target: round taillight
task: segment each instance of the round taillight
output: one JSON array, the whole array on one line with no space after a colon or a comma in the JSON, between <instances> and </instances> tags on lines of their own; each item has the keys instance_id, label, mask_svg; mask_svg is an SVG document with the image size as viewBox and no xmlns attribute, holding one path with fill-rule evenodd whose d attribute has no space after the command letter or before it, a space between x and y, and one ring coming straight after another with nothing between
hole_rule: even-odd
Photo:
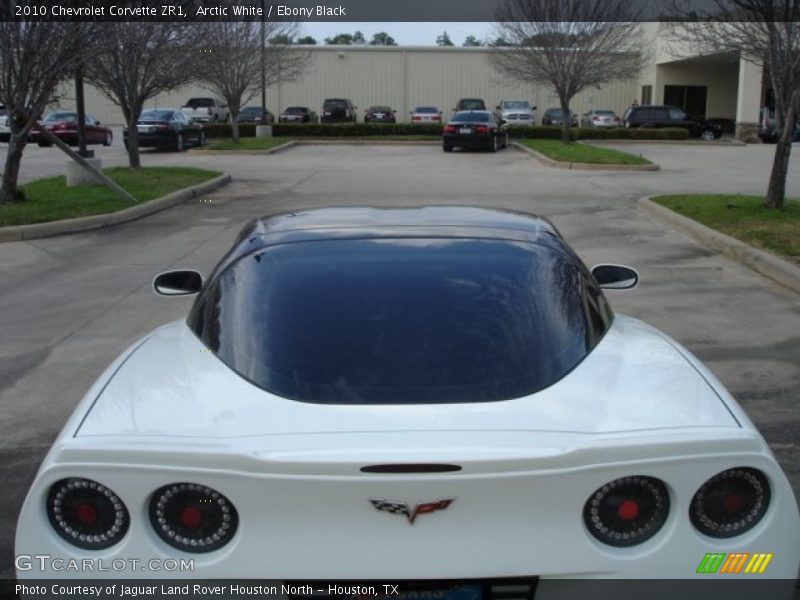
<instances>
[{"instance_id":1,"label":"round taillight","mask_svg":"<svg viewBox=\"0 0 800 600\"><path fill-rule=\"evenodd\" d=\"M663 525L668 515L670 503L667 489L664 483L657 479L644 476L630 476L611 481L594 492L585 503L583 514L585 524L592 535L605 544L621 547L636 545L645 541L655 535Z\"/></svg>"},{"instance_id":2,"label":"round taillight","mask_svg":"<svg viewBox=\"0 0 800 600\"><path fill-rule=\"evenodd\" d=\"M722 471L704 483L693 497L690 509L690 519L697 530L706 535L717 538L726 538L738 535L754 527L762 518L766 512L770 501L770 489L768 481L762 472L752 468L741 467Z\"/></svg>"},{"instance_id":3,"label":"round taillight","mask_svg":"<svg viewBox=\"0 0 800 600\"><path fill-rule=\"evenodd\" d=\"M177 483L165 486L156 490L151 499L149 509L150 520L157 534L168 544L183 551L196 553L209 552L220 548L230 541L238 527L238 515L236 509L226 497L217 491L203 485L191 483Z\"/></svg>"},{"instance_id":4,"label":"round taillight","mask_svg":"<svg viewBox=\"0 0 800 600\"><path fill-rule=\"evenodd\" d=\"M88 550L100 550L116 544L126 533L130 523L129 514L124 504L116 494L104 485L91 480L79 478L71 478L57 481L50 489L47 499L47 512L51 525L62 538L74 545Z\"/></svg>"}]
</instances>

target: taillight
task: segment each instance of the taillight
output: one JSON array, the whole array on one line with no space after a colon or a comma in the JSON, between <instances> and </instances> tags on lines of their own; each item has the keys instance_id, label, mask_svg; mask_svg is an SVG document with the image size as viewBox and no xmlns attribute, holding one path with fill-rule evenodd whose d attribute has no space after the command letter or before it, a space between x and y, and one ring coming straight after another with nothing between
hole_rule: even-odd
<instances>
[{"instance_id":1,"label":"taillight","mask_svg":"<svg viewBox=\"0 0 800 600\"><path fill-rule=\"evenodd\" d=\"M721 472L704 483L693 497L690 509L690 517L693 524L702 534L717 538L727 538L741 534L755 526L763 517L769 505L770 499L770 488L765 475L756 469L741 467Z\"/></svg>"},{"instance_id":2,"label":"taillight","mask_svg":"<svg viewBox=\"0 0 800 600\"><path fill-rule=\"evenodd\" d=\"M592 535L605 544L621 547L636 545L645 541L657 533L663 525L668 515L670 504L668 491L664 483L657 479L644 476L630 476L611 481L594 492L585 504L583 514L585 524Z\"/></svg>"},{"instance_id":3,"label":"taillight","mask_svg":"<svg viewBox=\"0 0 800 600\"><path fill-rule=\"evenodd\" d=\"M600 117L596 115L594 116L593 116L592 120L595 121L599 121L600 119Z\"/></svg>"},{"instance_id":4,"label":"taillight","mask_svg":"<svg viewBox=\"0 0 800 600\"><path fill-rule=\"evenodd\" d=\"M456 131L456 127L452 125L445 125L443 129L443 133L453 133Z\"/></svg>"},{"instance_id":5,"label":"taillight","mask_svg":"<svg viewBox=\"0 0 800 600\"><path fill-rule=\"evenodd\" d=\"M475 132L478 133L488 133L490 130L490 128L486 126L476 126L475 128Z\"/></svg>"},{"instance_id":6,"label":"taillight","mask_svg":"<svg viewBox=\"0 0 800 600\"><path fill-rule=\"evenodd\" d=\"M165 486L155 491L150 501L149 512L151 523L159 537L171 546L183 551L196 553L213 551L228 543L236 531L238 524L238 515L236 509L226 497L217 491L203 485L190 483L177 483Z\"/></svg>"},{"instance_id":7,"label":"taillight","mask_svg":"<svg viewBox=\"0 0 800 600\"><path fill-rule=\"evenodd\" d=\"M88 479L72 478L58 481L51 487L47 499L47 512L51 525L62 538L74 545L84 549L97 550L109 547L117 543L126 534L130 521L129 514L124 504L113 491L99 483Z\"/></svg>"},{"instance_id":8,"label":"taillight","mask_svg":"<svg viewBox=\"0 0 800 600\"><path fill-rule=\"evenodd\" d=\"M421 117L419 116L412 116L412 121L421 121Z\"/></svg>"}]
</instances>

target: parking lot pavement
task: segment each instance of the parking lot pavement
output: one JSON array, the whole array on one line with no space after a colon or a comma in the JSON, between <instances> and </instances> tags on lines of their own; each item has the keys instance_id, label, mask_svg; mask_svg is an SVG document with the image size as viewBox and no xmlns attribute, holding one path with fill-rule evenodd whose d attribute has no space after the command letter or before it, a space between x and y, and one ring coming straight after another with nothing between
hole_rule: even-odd
<instances>
[{"instance_id":1,"label":"parking lot pavement","mask_svg":"<svg viewBox=\"0 0 800 600\"><path fill-rule=\"evenodd\" d=\"M626 146L623 150L640 152L665 167L658 173L597 173L546 169L521 152L444 154L437 146L303 146L277 155L222 157L148 153L144 164L160 161L222 169L234 175L234 183L211 195L118 227L80 234L0 245L0 336L0 466L0 577L11 575L14 522L31 478L54 436L90 384L119 352L153 327L185 315L189 300L158 298L148 290L153 274L176 265L209 272L247 219L283 210L339 205L412 206L436 204L464 204L520 210L548 216L588 264L609 261L637 266L643 281L634 291L608 293L615 310L650 322L683 342L709 366L737 398L768 439L800 497L800 451L795 433L800 429L797 392L800 387L800 297L635 210L636 199L644 194L684 191L763 192L770 159L769 147ZM790 168L789 193L800 196L799 159L795 155ZM27 174L39 168L32 158L24 164Z\"/></svg>"}]
</instances>

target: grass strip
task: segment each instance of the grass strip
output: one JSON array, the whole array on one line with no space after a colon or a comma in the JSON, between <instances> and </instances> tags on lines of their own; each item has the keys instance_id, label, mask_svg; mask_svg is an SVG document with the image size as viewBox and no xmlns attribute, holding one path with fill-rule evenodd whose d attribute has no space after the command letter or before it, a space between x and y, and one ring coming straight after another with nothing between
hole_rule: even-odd
<instances>
[{"instance_id":1,"label":"grass strip","mask_svg":"<svg viewBox=\"0 0 800 600\"><path fill-rule=\"evenodd\" d=\"M651 198L654 202L720 232L753 246L774 253L800 265L800 201L787 199L783 211L764 208L764 197L740 195L664 195Z\"/></svg>"},{"instance_id":2,"label":"grass strip","mask_svg":"<svg viewBox=\"0 0 800 600\"><path fill-rule=\"evenodd\" d=\"M569 163L603 164L614 165L650 165L650 161L642 157L611 149L597 147L579 143L565 143L561 140L541 139L519 139L520 143L554 160Z\"/></svg>"},{"instance_id":3,"label":"grass strip","mask_svg":"<svg viewBox=\"0 0 800 600\"><path fill-rule=\"evenodd\" d=\"M0 226L24 225L115 212L133 205L121 199L108 187L101 185L67 187L65 175L32 181L22 185L26 200L20 203L0 204ZM161 197L169 193L204 182L222 174L218 172L186 167L147 167L136 169L125 167L115 167L102 170L105 174L130 193L141 203Z\"/></svg>"}]
</instances>

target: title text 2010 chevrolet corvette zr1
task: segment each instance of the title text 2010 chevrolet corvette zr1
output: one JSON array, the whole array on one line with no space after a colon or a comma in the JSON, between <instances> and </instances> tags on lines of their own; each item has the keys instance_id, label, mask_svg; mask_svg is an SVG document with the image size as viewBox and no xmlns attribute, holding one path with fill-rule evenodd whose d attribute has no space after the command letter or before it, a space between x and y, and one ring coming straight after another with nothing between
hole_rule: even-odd
<instances>
[{"instance_id":1,"label":"title text 2010 chevrolet corvette zr1","mask_svg":"<svg viewBox=\"0 0 800 600\"><path fill-rule=\"evenodd\" d=\"M631 288L639 278L633 269L607 264L588 270L548 221L527 215L473 208L432 207L417 209L322 209L275 216L250 223L206 281L195 271L168 272L154 279L156 290L166 295L198 294L187 319L158 328L123 353L96 382L67 423L37 475L19 518L16 553L87 557L192 557L197 578L438 579L521 577L543 581L567 578L689 578L707 553L771 552L761 576L791 580L797 575L800 525L792 490L762 437L719 381L675 340L639 321L613 313L601 288ZM60 576L65 573L18 571L19 578Z\"/></svg>"}]
</instances>

